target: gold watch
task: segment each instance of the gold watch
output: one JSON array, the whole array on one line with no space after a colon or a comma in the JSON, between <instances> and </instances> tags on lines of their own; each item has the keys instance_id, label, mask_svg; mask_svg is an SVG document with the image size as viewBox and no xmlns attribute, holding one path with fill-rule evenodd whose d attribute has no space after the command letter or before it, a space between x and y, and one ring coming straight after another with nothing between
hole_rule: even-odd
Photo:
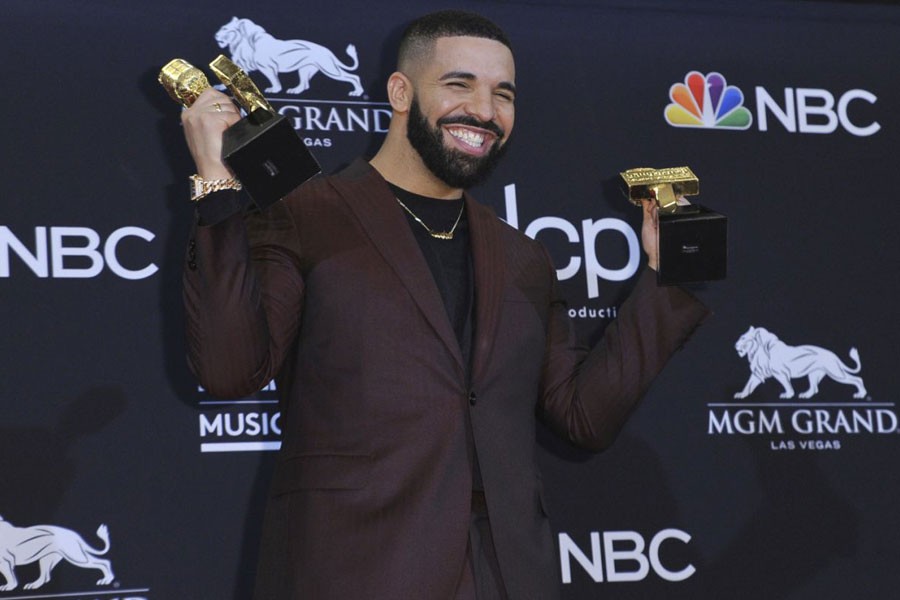
<instances>
[{"instance_id":1,"label":"gold watch","mask_svg":"<svg viewBox=\"0 0 900 600\"><path fill-rule=\"evenodd\" d=\"M208 180L203 179L200 175L195 174L189 177L191 192L191 201L196 202L213 192L229 189L238 191L242 189L241 183L235 178Z\"/></svg>"}]
</instances>

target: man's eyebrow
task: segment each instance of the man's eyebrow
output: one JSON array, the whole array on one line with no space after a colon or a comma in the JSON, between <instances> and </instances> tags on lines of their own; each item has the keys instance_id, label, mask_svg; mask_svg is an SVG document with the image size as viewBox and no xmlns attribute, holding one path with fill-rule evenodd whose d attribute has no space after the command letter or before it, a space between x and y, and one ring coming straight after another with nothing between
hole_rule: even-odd
<instances>
[{"instance_id":1,"label":"man's eyebrow","mask_svg":"<svg viewBox=\"0 0 900 600\"><path fill-rule=\"evenodd\" d=\"M452 71L445 74L439 78L439 81L444 81L452 79L461 79L469 81L473 81L477 79L476 75L472 73L463 71ZM504 81L499 83L496 87L512 92L514 95L516 92L516 86L511 82Z\"/></svg>"},{"instance_id":2,"label":"man's eyebrow","mask_svg":"<svg viewBox=\"0 0 900 600\"><path fill-rule=\"evenodd\" d=\"M445 74L439 78L439 81L444 81L450 79L455 79L474 80L477 78L473 73L461 71L453 71Z\"/></svg>"}]
</instances>

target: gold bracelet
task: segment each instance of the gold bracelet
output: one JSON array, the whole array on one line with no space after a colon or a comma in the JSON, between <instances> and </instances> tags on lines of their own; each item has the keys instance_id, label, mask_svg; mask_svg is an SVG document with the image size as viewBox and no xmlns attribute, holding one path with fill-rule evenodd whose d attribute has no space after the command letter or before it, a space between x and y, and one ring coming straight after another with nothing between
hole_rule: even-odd
<instances>
[{"instance_id":1,"label":"gold bracelet","mask_svg":"<svg viewBox=\"0 0 900 600\"><path fill-rule=\"evenodd\" d=\"M238 191L242 189L241 183L235 178L208 180L204 179L200 176L196 174L189 177L191 189L191 201L196 202L213 192L229 189Z\"/></svg>"}]
</instances>

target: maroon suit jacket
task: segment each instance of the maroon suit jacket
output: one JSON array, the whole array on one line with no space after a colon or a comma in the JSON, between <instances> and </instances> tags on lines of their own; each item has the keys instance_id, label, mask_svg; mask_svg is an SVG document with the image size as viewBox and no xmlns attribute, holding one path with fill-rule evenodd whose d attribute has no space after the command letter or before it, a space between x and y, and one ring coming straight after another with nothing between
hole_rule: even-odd
<instances>
[{"instance_id":1,"label":"maroon suit jacket","mask_svg":"<svg viewBox=\"0 0 900 600\"><path fill-rule=\"evenodd\" d=\"M655 375L706 314L706 309L682 289L657 287L652 273L645 273L596 348L580 347L557 289L554 267L543 247L499 220L492 211L465 196L475 282L474 333L470 375L428 266L402 212L384 180L366 162L359 161L335 176L315 178L248 223L236 216L214 226L196 228L184 277L190 365L211 394L232 397L253 393L276 375L281 379L283 440L265 520L257 597L267 599L452 599L466 559L474 447L479 459L495 546L504 582L512 599L549 599L559 594L554 548L535 459L536 416L578 445L599 450L609 444Z\"/></svg>"}]
</instances>

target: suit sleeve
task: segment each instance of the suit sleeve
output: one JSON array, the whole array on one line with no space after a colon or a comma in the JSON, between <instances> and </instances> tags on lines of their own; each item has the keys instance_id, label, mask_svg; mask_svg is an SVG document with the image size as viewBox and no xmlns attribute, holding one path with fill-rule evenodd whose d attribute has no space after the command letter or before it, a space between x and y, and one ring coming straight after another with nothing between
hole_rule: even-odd
<instances>
[{"instance_id":1,"label":"suit sleeve","mask_svg":"<svg viewBox=\"0 0 900 600\"><path fill-rule=\"evenodd\" d=\"M618 311L617 318L607 328L601 340L591 349L578 344L564 301L558 295L555 273L551 275L553 281L546 352L543 368L539 413L552 428L578 446L597 451L609 447L642 396L669 359L686 341L710 311L689 293L681 288L657 286L653 270L645 269L631 294Z\"/></svg>"},{"instance_id":2,"label":"suit sleeve","mask_svg":"<svg viewBox=\"0 0 900 600\"><path fill-rule=\"evenodd\" d=\"M279 370L298 330L302 307L304 286L300 270L300 253L294 221L284 202L277 202L263 212L249 215L234 214L211 225L195 224L192 229L183 271L183 292L189 365L203 386L214 396L226 398L246 396L264 387Z\"/></svg>"}]
</instances>

